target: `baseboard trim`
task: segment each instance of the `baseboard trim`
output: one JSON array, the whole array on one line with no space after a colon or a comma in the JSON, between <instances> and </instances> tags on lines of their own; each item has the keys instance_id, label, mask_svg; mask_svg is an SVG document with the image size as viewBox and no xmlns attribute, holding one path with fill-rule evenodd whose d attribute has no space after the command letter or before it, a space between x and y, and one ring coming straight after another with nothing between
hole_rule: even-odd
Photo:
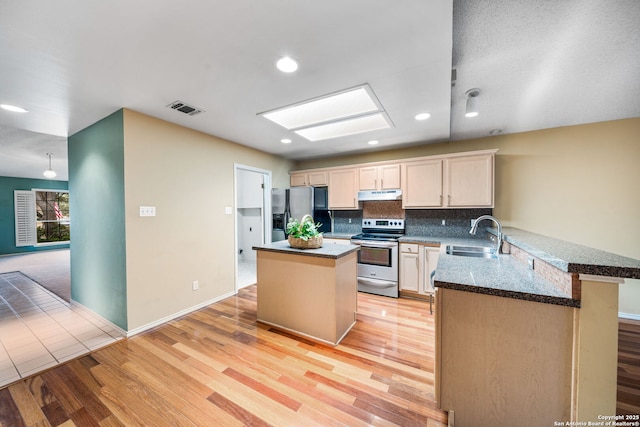
<instances>
[{"instance_id":1,"label":"baseboard trim","mask_svg":"<svg viewBox=\"0 0 640 427\"><path fill-rule=\"evenodd\" d=\"M133 329L126 332L126 337L128 338L153 328L175 319L183 316L212 304L216 303L220 301L236 294L236 291L233 291L210 300L201 303L170 315L144 325Z\"/></svg>"},{"instance_id":2,"label":"baseboard trim","mask_svg":"<svg viewBox=\"0 0 640 427\"><path fill-rule=\"evenodd\" d=\"M88 315L96 318L105 323L112 328L117 332L118 332L120 337L126 337L127 335L126 331L117 325L80 303L72 299L71 298L70 304L73 308L84 313Z\"/></svg>"},{"instance_id":3,"label":"baseboard trim","mask_svg":"<svg viewBox=\"0 0 640 427\"><path fill-rule=\"evenodd\" d=\"M640 314L625 313L619 312L618 315L619 318L634 320L636 320L640 321Z\"/></svg>"}]
</instances>

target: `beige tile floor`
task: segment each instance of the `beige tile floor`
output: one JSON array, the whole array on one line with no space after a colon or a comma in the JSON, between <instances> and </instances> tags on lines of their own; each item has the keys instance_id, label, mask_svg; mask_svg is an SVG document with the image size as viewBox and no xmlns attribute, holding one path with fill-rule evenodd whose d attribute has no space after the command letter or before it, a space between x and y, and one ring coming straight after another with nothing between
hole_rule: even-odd
<instances>
[{"instance_id":1,"label":"beige tile floor","mask_svg":"<svg viewBox=\"0 0 640 427\"><path fill-rule=\"evenodd\" d=\"M34 374L112 343L121 338L119 332L99 318L84 310L70 305L60 298L20 272L0 273L0 387Z\"/></svg>"}]
</instances>

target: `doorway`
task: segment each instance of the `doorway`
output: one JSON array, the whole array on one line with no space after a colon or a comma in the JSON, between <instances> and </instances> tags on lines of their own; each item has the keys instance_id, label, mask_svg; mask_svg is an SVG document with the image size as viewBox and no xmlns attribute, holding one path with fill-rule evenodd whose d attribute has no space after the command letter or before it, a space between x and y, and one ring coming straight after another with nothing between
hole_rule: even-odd
<instances>
[{"instance_id":1,"label":"doorway","mask_svg":"<svg viewBox=\"0 0 640 427\"><path fill-rule=\"evenodd\" d=\"M235 214L236 254L236 291L244 287L255 284L257 278L256 251L251 248L255 245L259 245L270 242L271 230L270 213L271 171L259 169L244 165L235 164L235 202L236 210Z\"/></svg>"}]
</instances>

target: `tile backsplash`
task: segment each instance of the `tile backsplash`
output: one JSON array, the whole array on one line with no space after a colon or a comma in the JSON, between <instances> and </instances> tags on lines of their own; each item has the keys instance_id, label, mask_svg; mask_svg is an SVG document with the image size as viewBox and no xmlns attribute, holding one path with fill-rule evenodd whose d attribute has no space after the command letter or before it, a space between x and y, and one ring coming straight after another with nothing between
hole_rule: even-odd
<instances>
[{"instance_id":1,"label":"tile backsplash","mask_svg":"<svg viewBox=\"0 0 640 427\"><path fill-rule=\"evenodd\" d=\"M468 237L471 226L471 219L475 219L482 215L492 215L492 208L486 209L439 209L427 210L411 209L405 211L405 226L407 235L426 236ZM483 229L481 226L478 231L478 236L482 237Z\"/></svg>"},{"instance_id":2,"label":"tile backsplash","mask_svg":"<svg viewBox=\"0 0 640 427\"><path fill-rule=\"evenodd\" d=\"M333 232L337 233L354 234L361 232L361 225L363 217L370 218L405 218L406 235L423 236L430 236L467 237L471 227L470 223L471 219L475 219L482 215L492 215L492 208L476 209L412 209L402 210L402 201L372 201L361 203L362 210L333 210ZM478 231L478 236L482 236L482 226Z\"/></svg>"},{"instance_id":3,"label":"tile backsplash","mask_svg":"<svg viewBox=\"0 0 640 427\"><path fill-rule=\"evenodd\" d=\"M362 221L363 217L363 210L332 210L333 222L333 233L357 234L361 232Z\"/></svg>"}]
</instances>

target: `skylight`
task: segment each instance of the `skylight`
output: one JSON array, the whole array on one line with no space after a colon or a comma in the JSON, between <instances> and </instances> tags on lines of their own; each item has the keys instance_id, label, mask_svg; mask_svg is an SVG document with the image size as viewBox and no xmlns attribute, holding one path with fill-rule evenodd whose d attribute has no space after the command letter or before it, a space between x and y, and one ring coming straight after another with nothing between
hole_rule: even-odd
<instances>
[{"instance_id":1,"label":"skylight","mask_svg":"<svg viewBox=\"0 0 640 427\"><path fill-rule=\"evenodd\" d=\"M362 133L382 129L390 128L389 122L384 114L380 113L376 114L333 122L321 125L296 130L295 133L311 141L315 141Z\"/></svg>"},{"instance_id":2,"label":"skylight","mask_svg":"<svg viewBox=\"0 0 640 427\"><path fill-rule=\"evenodd\" d=\"M316 98L289 106L262 113L260 115L312 141L327 139L391 127L391 123L379 102L368 85L363 85L358 87Z\"/></svg>"}]
</instances>

